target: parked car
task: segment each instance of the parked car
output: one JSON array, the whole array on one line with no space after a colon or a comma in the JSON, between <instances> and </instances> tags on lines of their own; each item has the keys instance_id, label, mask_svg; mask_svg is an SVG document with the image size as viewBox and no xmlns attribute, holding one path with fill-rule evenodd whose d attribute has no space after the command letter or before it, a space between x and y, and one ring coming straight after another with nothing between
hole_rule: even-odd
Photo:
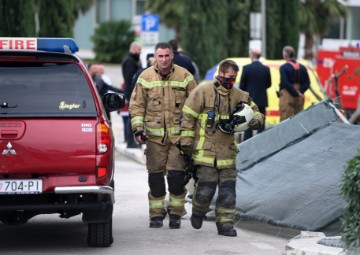
<instances>
[{"instance_id":1,"label":"parked car","mask_svg":"<svg viewBox=\"0 0 360 255\"><path fill-rule=\"evenodd\" d=\"M280 123L279 103L279 99L276 92L279 90L280 78L279 67L286 62L283 60L276 60L260 59L261 62L266 65L269 66L271 74L272 86L267 90L269 106L266 109L266 125L274 125ZM326 98L326 96L323 92L316 73L306 61L300 61L300 63L306 66L308 70L309 75L311 84L311 89L307 90L305 94L305 102L304 109L308 108L309 106L322 100ZM239 86L240 79L243 66L252 62L249 58L229 58L237 63L240 69L236 81L237 86ZM214 76L217 75L218 65L217 65L207 71L209 72L205 75L205 80L213 79Z\"/></svg>"},{"instance_id":2,"label":"parked car","mask_svg":"<svg viewBox=\"0 0 360 255\"><path fill-rule=\"evenodd\" d=\"M0 221L5 224L14 225L23 224L36 215L58 213L62 219L82 214L82 221L88 224L87 244L91 247L107 247L113 243L112 226L112 218L114 199L114 140L110 123L106 116L105 109L112 111L120 109L124 104L124 97L120 94L107 94L101 99L83 62L75 53L78 49L75 40L66 38L0 38Z\"/></svg>"}]
</instances>

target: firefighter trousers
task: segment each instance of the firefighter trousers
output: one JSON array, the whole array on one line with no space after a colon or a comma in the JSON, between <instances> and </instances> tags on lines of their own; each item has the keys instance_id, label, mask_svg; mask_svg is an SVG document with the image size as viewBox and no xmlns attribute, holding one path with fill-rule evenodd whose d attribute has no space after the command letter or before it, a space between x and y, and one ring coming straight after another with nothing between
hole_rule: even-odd
<instances>
[{"instance_id":1,"label":"firefighter trousers","mask_svg":"<svg viewBox=\"0 0 360 255\"><path fill-rule=\"evenodd\" d=\"M149 205L149 211L150 219L156 217L165 217L167 213L180 216L184 215L185 207L184 209L185 197L187 192L183 182L185 175L185 164L184 159L179 150L169 139L166 139L165 144L159 144L151 141L147 141L147 147L145 153L147 161L148 177L148 184L150 189L148 193ZM166 198L166 185L165 180L166 178L169 194L169 202L166 206L165 196Z\"/></svg>"},{"instance_id":2,"label":"firefighter trousers","mask_svg":"<svg viewBox=\"0 0 360 255\"><path fill-rule=\"evenodd\" d=\"M304 110L304 98L300 97L295 97L290 94L286 89L282 89L280 92L279 108L280 112L280 121L282 121Z\"/></svg>"},{"instance_id":3,"label":"firefighter trousers","mask_svg":"<svg viewBox=\"0 0 360 255\"><path fill-rule=\"evenodd\" d=\"M192 213L196 215L203 216L207 213L217 187L218 187L218 195L216 201L215 213L216 215L216 222L219 224L227 224L233 226L234 224L236 208L235 209L236 197L236 191L235 187L236 183L236 168L219 169L215 167L203 166L198 166L197 173L198 180L196 183L192 203Z\"/></svg>"}]
</instances>

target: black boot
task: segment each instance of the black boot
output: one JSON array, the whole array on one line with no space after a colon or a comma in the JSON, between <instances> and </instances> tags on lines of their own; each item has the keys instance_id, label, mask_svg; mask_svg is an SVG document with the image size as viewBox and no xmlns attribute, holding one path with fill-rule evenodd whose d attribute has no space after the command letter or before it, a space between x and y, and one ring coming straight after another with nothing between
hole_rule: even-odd
<instances>
[{"instance_id":1,"label":"black boot","mask_svg":"<svg viewBox=\"0 0 360 255\"><path fill-rule=\"evenodd\" d=\"M150 219L150 223L149 227L152 228L159 228L163 226L163 217L154 217Z\"/></svg>"},{"instance_id":2,"label":"black boot","mask_svg":"<svg viewBox=\"0 0 360 255\"><path fill-rule=\"evenodd\" d=\"M202 226L203 221L204 217L205 216L195 215L197 214L192 214L191 219L191 223L192 227L196 229L200 229Z\"/></svg>"},{"instance_id":3,"label":"black boot","mask_svg":"<svg viewBox=\"0 0 360 255\"><path fill-rule=\"evenodd\" d=\"M228 224L222 224L216 223L218 231L218 234L221 235L233 237L235 237L237 236L237 232L233 227L232 225Z\"/></svg>"},{"instance_id":4,"label":"black boot","mask_svg":"<svg viewBox=\"0 0 360 255\"><path fill-rule=\"evenodd\" d=\"M181 224L181 220L179 215L176 215L170 214L169 227L172 229L179 229Z\"/></svg>"}]
</instances>

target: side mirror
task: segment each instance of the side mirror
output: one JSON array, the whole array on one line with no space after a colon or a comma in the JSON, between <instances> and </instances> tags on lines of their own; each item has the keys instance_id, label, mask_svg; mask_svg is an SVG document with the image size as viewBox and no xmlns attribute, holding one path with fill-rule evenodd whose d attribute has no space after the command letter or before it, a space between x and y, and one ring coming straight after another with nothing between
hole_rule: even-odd
<instances>
[{"instance_id":1,"label":"side mirror","mask_svg":"<svg viewBox=\"0 0 360 255\"><path fill-rule=\"evenodd\" d=\"M106 93L103 97L103 103L107 111L109 111L109 112L118 110L124 107L125 103L125 98L123 94L113 93Z\"/></svg>"}]
</instances>

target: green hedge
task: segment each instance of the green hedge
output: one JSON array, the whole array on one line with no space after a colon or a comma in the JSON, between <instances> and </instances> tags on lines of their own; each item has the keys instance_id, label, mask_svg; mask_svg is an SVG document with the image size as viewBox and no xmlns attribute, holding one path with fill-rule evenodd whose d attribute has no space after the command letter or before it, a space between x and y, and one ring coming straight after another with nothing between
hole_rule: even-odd
<instances>
[{"instance_id":1,"label":"green hedge","mask_svg":"<svg viewBox=\"0 0 360 255\"><path fill-rule=\"evenodd\" d=\"M133 30L131 30L131 23L125 20L119 21L110 21L101 23L97 28L94 35L93 34L92 40L94 43L94 52L96 56L96 61L100 62L109 63L121 63L123 57L128 54L130 44L135 40L135 34Z\"/></svg>"},{"instance_id":2,"label":"green hedge","mask_svg":"<svg viewBox=\"0 0 360 255\"><path fill-rule=\"evenodd\" d=\"M342 181L341 192L345 199L347 203L342 220L342 239L344 243L347 250L352 251L360 249L360 151L358 154L348 162Z\"/></svg>"}]
</instances>

